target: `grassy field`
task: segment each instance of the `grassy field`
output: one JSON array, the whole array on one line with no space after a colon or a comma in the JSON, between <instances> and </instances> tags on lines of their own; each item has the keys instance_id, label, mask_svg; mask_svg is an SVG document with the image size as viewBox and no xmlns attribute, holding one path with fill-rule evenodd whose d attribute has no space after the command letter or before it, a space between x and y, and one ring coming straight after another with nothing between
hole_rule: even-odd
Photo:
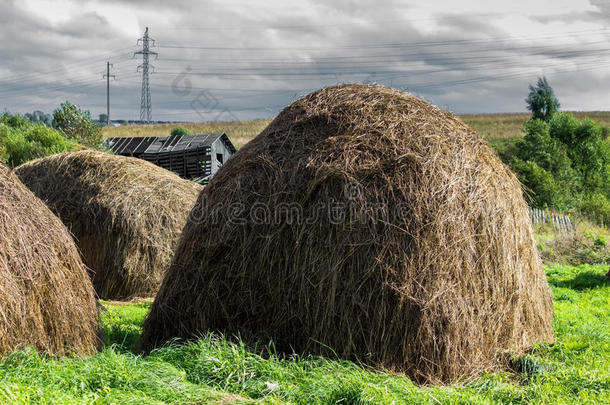
<instances>
[{"instance_id":1,"label":"grassy field","mask_svg":"<svg viewBox=\"0 0 610 405\"><path fill-rule=\"evenodd\" d=\"M31 350L18 351L0 361L0 403L37 403L146 404L179 403L197 404L210 403L226 404L249 403L276 404L393 404L414 403L445 404L496 403L556 403L593 404L610 403L610 286L605 277L607 266L565 266L558 265L545 268L554 296L556 343L539 345L532 352L513 361L514 371L484 375L475 381L447 386L416 386L407 377L372 370L350 362L318 357L278 356L269 345L253 350L214 335L204 336L196 342L182 345L178 342L160 349L145 357L134 354L132 350L149 307L149 301L127 304L105 303L107 311L102 314L103 327L110 343L101 353L89 358L46 358Z\"/></svg>"},{"instance_id":2,"label":"grassy field","mask_svg":"<svg viewBox=\"0 0 610 405\"><path fill-rule=\"evenodd\" d=\"M476 130L478 134L500 149L512 143L523 135L522 130L524 124L530 115L523 113L504 113L502 114L483 114L463 115L459 117ZM226 132L237 147L241 147L264 129L271 120L255 120L254 121L222 122L185 123L180 125L186 127L191 133ZM105 128L103 129L105 137L125 136L158 136L169 135L171 129L179 124L161 124L157 125L135 125ZM586 117L592 118L604 126L610 126L610 112L575 112L574 115L580 119Z\"/></svg>"}]
</instances>

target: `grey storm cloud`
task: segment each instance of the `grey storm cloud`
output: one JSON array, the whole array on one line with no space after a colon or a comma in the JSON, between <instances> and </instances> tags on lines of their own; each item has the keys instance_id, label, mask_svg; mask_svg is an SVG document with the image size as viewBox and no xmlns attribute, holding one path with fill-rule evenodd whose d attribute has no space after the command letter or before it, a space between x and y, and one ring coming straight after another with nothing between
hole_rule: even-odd
<instances>
[{"instance_id":1,"label":"grey storm cloud","mask_svg":"<svg viewBox=\"0 0 610 405\"><path fill-rule=\"evenodd\" d=\"M94 12L88 12L81 15L75 16L65 23L56 29L57 34L70 37L77 40L82 37L83 33L87 32L87 37L92 38L96 37L99 38L107 35L109 27L109 23L107 19Z\"/></svg>"},{"instance_id":2,"label":"grey storm cloud","mask_svg":"<svg viewBox=\"0 0 610 405\"><path fill-rule=\"evenodd\" d=\"M600 19L601 18L607 19L610 15L610 1L606 0L591 0L590 3L599 10L595 13L599 15Z\"/></svg>"},{"instance_id":3,"label":"grey storm cloud","mask_svg":"<svg viewBox=\"0 0 610 405\"><path fill-rule=\"evenodd\" d=\"M610 0L589 0L591 6L595 7L595 10L584 11L564 13L560 12L550 13L549 15L537 16L532 17L532 20L546 24L546 23L559 21L568 24L579 21L590 22L598 22L605 25L610 17Z\"/></svg>"},{"instance_id":4,"label":"grey storm cloud","mask_svg":"<svg viewBox=\"0 0 610 405\"><path fill-rule=\"evenodd\" d=\"M547 75L566 109L608 109L608 54L603 45L610 33L604 29L610 10L608 2L591 0L592 10L576 13L553 9L547 14L531 15L523 22L527 31L503 22L504 14L490 6L476 14L440 6L422 18L417 12L417 4L398 1L310 0L293 4L283 2L230 4L223 1L86 1L64 18L52 20L32 10L18 1L0 0L3 10L0 21L0 108L18 112L52 109L66 99L92 111L94 115L105 111L105 83L102 79L106 61L113 62L117 80L111 83L112 118L135 119L140 115L140 75L136 69L141 60L133 55L138 37L148 25L160 57L151 61L157 72L151 75L153 119L167 120L244 119L271 117L295 98L317 88L341 82L379 83L413 92L442 107L461 113L482 112L524 111L523 99L528 85L540 75ZM540 27L540 35L531 35L531 27ZM554 34L545 34L551 26Z\"/></svg>"},{"instance_id":5,"label":"grey storm cloud","mask_svg":"<svg viewBox=\"0 0 610 405\"><path fill-rule=\"evenodd\" d=\"M473 32L489 34L497 36L499 33L497 29L490 20L481 18L480 16L458 15L449 15L441 14L438 19L438 24L447 30L451 30L454 36L456 32L462 34L469 34ZM493 16L493 14L489 14L489 16Z\"/></svg>"}]
</instances>

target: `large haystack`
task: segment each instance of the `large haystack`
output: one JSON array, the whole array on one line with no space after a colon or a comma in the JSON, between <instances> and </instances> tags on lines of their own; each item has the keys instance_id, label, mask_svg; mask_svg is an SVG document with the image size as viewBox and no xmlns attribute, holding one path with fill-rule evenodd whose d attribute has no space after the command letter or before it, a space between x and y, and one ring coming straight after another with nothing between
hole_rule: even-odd
<instances>
[{"instance_id":1,"label":"large haystack","mask_svg":"<svg viewBox=\"0 0 610 405\"><path fill-rule=\"evenodd\" d=\"M155 294L170 263L173 252L191 209L194 205L202 187L194 183L180 178L173 173L142 160L93 151L81 151L55 155L29 162L17 168L16 173L23 182L54 211L58 214L75 237L85 263L94 273L93 282L96 291L102 299L124 299L151 296Z\"/></svg>"},{"instance_id":2,"label":"large haystack","mask_svg":"<svg viewBox=\"0 0 610 405\"><path fill-rule=\"evenodd\" d=\"M58 355L69 353L92 354L101 342L97 307L93 287L72 238L60 220L13 175L8 168L0 163L0 354L6 354L21 347L32 346L41 351Z\"/></svg>"},{"instance_id":3,"label":"large haystack","mask_svg":"<svg viewBox=\"0 0 610 405\"><path fill-rule=\"evenodd\" d=\"M249 342L272 339L279 350L340 355L402 372L421 382L463 379L499 366L499 353L505 350L521 350L536 342L552 340L552 305L550 291L539 260L520 183L486 143L457 118L413 96L380 86L342 85L317 91L289 105L262 133L230 159L202 193L185 230L173 262L146 321L141 343L145 351L175 336L189 338L208 330L240 335Z\"/></svg>"}]
</instances>

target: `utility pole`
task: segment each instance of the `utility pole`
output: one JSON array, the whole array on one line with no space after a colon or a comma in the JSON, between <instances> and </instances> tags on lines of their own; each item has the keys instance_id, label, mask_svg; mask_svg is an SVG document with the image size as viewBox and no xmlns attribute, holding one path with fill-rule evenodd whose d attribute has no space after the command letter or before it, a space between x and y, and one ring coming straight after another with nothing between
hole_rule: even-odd
<instances>
[{"instance_id":1,"label":"utility pole","mask_svg":"<svg viewBox=\"0 0 610 405\"><path fill-rule=\"evenodd\" d=\"M114 67L113 66L110 62L107 62L107 71L105 75L102 77L107 79L107 125L109 128L110 124L110 85L109 87L110 78L116 79L116 76L110 74L110 67Z\"/></svg>"},{"instance_id":2,"label":"utility pole","mask_svg":"<svg viewBox=\"0 0 610 405\"><path fill-rule=\"evenodd\" d=\"M142 50L134 53L134 57L141 54L143 58L143 63L137 67L137 71L142 71L141 107L140 108L140 120L149 123L151 122L151 100L149 80L149 68L152 68L154 73L154 66L149 65L149 55L153 55L158 58L158 54L149 50L150 46L155 46L155 40L148 36L148 28L147 26L143 38L138 39L137 44L141 41L143 46Z\"/></svg>"}]
</instances>

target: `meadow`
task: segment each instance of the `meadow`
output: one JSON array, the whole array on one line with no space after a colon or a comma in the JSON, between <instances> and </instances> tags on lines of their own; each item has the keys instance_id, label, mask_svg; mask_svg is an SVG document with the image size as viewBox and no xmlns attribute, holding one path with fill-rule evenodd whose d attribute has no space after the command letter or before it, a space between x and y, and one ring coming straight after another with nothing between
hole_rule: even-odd
<instances>
[{"instance_id":1,"label":"meadow","mask_svg":"<svg viewBox=\"0 0 610 405\"><path fill-rule=\"evenodd\" d=\"M371 369L357 363L335 359L294 355L287 356L276 353L269 342L252 349L234 339L228 340L219 335L209 334L194 342L186 343L177 341L146 356L138 355L134 350L141 326L150 306L149 299L129 303L103 302L102 323L108 342L104 350L89 358L49 358L28 349L11 354L0 361L0 403L115 404L209 403L224 404L393 404L423 403L434 404L540 403L593 404L610 403L610 331L607 326L610 322L610 284L606 277L608 265L552 265L544 267L554 295L554 328L556 341L552 344L541 344L525 355L517 357L505 355L510 371L485 374L476 380L445 386L417 386L403 375Z\"/></svg>"},{"instance_id":2,"label":"meadow","mask_svg":"<svg viewBox=\"0 0 610 405\"><path fill-rule=\"evenodd\" d=\"M186 123L180 124L132 125L103 128L104 137L124 137L161 136L169 135L172 128L178 125L185 127L192 133L226 132L237 147L241 147L263 130L272 120L254 120L250 121ZM527 113L501 113L497 114L469 114L459 116L463 121L469 125L482 137L488 141L495 147L501 147L505 144L509 144L523 136L522 128L524 124L531 115ZM596 121L603 126L610 127L610 112L572 112L579 119L588 117Z\"/></svg>"}]
</instances>

